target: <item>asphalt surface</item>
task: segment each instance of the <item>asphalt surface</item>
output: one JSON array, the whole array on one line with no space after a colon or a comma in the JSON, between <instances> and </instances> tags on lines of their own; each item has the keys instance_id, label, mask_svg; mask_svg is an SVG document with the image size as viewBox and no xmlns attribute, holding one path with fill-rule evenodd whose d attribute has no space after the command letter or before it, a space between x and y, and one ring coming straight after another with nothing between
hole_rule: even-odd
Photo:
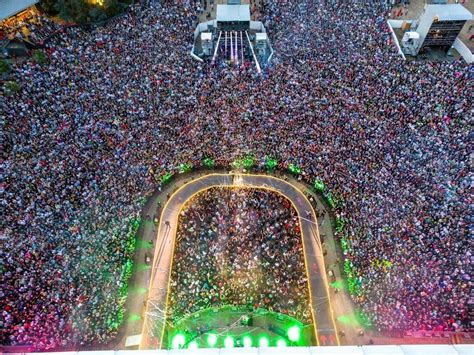
<instances>
[{"instance_id":1,"label":"asphalt surface","mask_svg":"<svg viewBox=\"0 0 474 355\"><path fill-rule=\"evenodd\" d=\"M161 342L164 329L167 293L179 212L185 202L198 192L213 186L226 186L263 188L273 190L286 196L293 204L299 215L302 235L304 243L305 258L309 279L313 315L315 320L318 346L340 345L331 305L323 254L315 211L303 193L290 183L275 177L267 175L237 174L210 174L195 179L182 186L173 193L163 207L157 237L150 278L150 284L146 306L140 349L156 349L161 348Z\"/></svg>"}]
</instances>

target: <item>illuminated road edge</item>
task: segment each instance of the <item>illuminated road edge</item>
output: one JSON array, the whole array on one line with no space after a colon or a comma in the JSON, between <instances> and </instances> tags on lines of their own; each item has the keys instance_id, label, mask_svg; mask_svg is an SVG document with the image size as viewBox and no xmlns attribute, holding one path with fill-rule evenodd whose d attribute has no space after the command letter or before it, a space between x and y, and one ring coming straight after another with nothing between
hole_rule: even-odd
<instances>
[{"instance_id":1,"label":"illuminated road edge","mask_svg":"<svg viewBox=\"0 0 474 355\"><path fill-rule=\"evenodd\" d=\"M164 330L168 291L174 250L174 240L176 235L178 216L186 201L196 194L211 187L241 187L270 190L281 194L287 198L293 205L298 214L303 242L303 247L311 300L311 308L316 335L317 345L340 345L333 313L317 221L314 209L303 193L293 185L281 179L266 175L242 174L210 174L195 179L176 190L170 197L164 206L161 215L150 280L149 295L146 305L146 310L140 346L140 350L163 348L162 343ZM161 333L160 338L153 336L153 331L157 334ZM157 333L156 328L162 329Z\"/></svg>"}]
</instances>

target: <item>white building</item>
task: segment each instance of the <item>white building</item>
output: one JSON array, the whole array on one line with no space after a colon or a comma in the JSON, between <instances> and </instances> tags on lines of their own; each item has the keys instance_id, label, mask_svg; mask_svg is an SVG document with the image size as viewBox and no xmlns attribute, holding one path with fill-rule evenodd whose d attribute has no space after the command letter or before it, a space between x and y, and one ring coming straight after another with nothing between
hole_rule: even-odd
<instances>
[{"instance_id":1,"label":"white building","mask_svg":"<svg viewBox=\"0 0 474 355\"><path fill-rule=\"evenodd\" d=\"M472 14L460 4L444 4L442 5L425 5L425 9L418 20L412 22L411 29L403 35L401 46L402 50L405 54L415 56L431 49L441 50L447 52L453 45L456 39L463 27L466 21L472 19Z\"/></svg>"}]
</instances>

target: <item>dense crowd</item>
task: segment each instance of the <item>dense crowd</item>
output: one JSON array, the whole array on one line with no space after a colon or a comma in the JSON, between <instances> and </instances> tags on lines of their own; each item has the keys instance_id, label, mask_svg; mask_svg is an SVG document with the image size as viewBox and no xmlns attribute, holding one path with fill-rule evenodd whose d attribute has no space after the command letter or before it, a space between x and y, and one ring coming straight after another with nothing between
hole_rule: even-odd
<instances>
[{"instance_id":1,"label":"dense crowd","mask_svg":"<svg viewBox=\"0 0 474 355\"><path fill-rule=\"evenodd\" d=\"M47 46L48 64L43 67L31 60L15 67L12 78L22 85L20 93L0 99L2 129L2 231L0 254L0 344L34 344L39 348L54 348L62 345L107 342L117 333L110 324L119 306L119 271L125 259L123 241L128 218L139 213L141 197L157 187L159 177L166 172L176 172L181 163L188 162L199 165L204 157L209 157L226 167L236 158L251 154L261 162L266 155L278 159L281 169L291 163L301 167L305 181L322 180L340 202L336 214L347 221L345 254L360 288L353 298L380 329L470 329L467 308L470 289L469 188L470 120L472 116L473 68L462 62L405 62L396 54L385 19L391 8L379 1L307 0L296 6L289 0L266 1L262 16L276 53L270 67L259 77L252 66L218 68L194 61L189 55L198 5L190 0L165 1L147 8L134 7L127 15L104 27L89 31L74 27L58 34Z\"/></svg>"},{"instance_id":2,"label":"dense crowd","mask_svg":"<svg viewBox=\"0 0 474 355\"><path fill-rule=\"evenodd\" d=\"M289 315L305 323L311 323L311 314L309 309L308 286L304 263L302 242L297 214L287 199L273 192L262 190L219 188L211 188L193 197L182 211L179 218L171 279L170 296L168 306L169 319L174 322L182 317L206 308L228 305L261 308Z\"/></svg>"}]
</instances>

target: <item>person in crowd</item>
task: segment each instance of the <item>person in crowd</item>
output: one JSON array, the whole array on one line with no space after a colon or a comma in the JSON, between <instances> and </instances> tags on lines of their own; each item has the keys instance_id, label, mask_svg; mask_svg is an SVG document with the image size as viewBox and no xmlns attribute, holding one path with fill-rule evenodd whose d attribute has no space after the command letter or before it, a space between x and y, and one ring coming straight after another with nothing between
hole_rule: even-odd
<instances>
[{"instance_id":1,"label":"person in crowd","mask_svg":"<svg viewBox=\"0 0 474 355\"><path fill-rule=\"evenodd\" d=\"M187 202L186 208L180 214L178 226L169 294L168 319L174 322L182 317L206 308L228 305L262 308L291 316L307 324L311 323L311 317L308 284L305 268L302 241L297 213L286 198L271 191L242 189L223 188L215 187L200 193Z\"/></svg>"},{"instance_id":2,"label":"person in crowd","mask_svg":"<svg viewBox=\"0 0 474 355\"><path fill-rule=\"evenodd\" d=\"M39 350L107 343L117 334L114 324L120 307L120 269L125 261L126 221L140 212L142 197L159 186L159 177L168 172L175 173L185 161L199 167L203 158L212 157L219 166L229 167L235 159L251 154L263 164L265 157L277 158L281 170L293 163L302 169L301 178L309 184L321 179L338 200L336 214L347 222L342 236L346 242L345 259L356 285L352 298L379 330L471 330L467 308L471 287L470 192L471 178L469 166L473 86L469 76L472 67L461 61L437 62L404 62L398 55L386 22L391 7L380 1L307 0L296 7L290 0L261 1L258 6L276 53L270 66L259 76L252 65L236 66L220 61L215 65L195 62L189 55L199 2L193 0L163 1L143 7L136 3L127 14L102 27L90 30L70 28L58 32L46 43L47 63L43 66L33 60L13 65L12 78L22 86L20 92L0 99L2 129L2 231L0 241L0 344L34 344ZM234 302L251 301L215 293L210 301L197 296L186 309L175 303L176 314L202 307L223 296ZM199 237L211 242L196 254L182 249L182 256L196 258L219 246L213 233ZM304 319L305 309L287 307L278 293L272 305ZM227 268L236 268L241 256L224 247L215 251L229 255ZM262 304L260 288L253 288L253 303ZM190 276L179 274L193 282L220 275ZM280 274L280 281L295 285L297 281ZM183 244L200 229L182 235ZM225 222L205 220L212 227ZM267 234L260 234L259 239L268 243ZM191 206L186 213L195 221ZM291 220L291 211L281 214ZM210 203L223 207L209 196ZM209 298L211 290L201 291Z\"/></svg>"}]
</instances>

